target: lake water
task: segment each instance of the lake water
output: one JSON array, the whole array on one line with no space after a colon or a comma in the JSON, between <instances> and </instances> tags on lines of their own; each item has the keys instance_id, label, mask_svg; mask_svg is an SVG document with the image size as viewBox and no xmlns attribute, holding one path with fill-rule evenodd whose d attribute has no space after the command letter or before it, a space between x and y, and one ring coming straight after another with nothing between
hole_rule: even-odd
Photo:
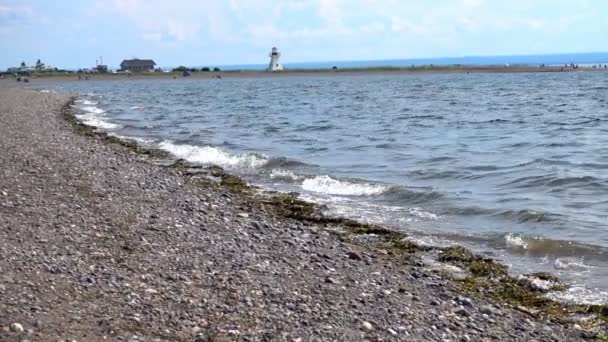
<instances>
[{"instance_id":1,"label":"lake water","mask_svg":"<svg viewBox=\"0 0 608 342\"><path fill-rule=\"evenodd\" d=\"M47 89L81 94L77 103L83 120L121 136L134 137L195 163L216 164L266 189L300 192L302 198L325 204L329 213L381 224L410 233L425 244L463 244L509 263L515 272L552 271L575 286L560 299L608 304L608 117L608 73L582 73L374 75L224 79L197 79L63 82L41 84Z\"/></svg>"}]
</instances>

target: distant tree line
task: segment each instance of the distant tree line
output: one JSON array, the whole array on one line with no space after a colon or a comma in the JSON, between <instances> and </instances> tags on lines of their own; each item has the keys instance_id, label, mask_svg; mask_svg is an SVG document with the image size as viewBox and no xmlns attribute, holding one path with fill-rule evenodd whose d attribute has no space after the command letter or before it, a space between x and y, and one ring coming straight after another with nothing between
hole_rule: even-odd
<instances>
[{"instance_id":1,"label":"distant tree line","mask_svg":"<svg viewBox=\"0 0 608 342\"><path fill-rule=\"evenodd\" d=\"M209 71L219 72L222 70L221 69L216 67L212 69L208 67L204 67L199 69L195 68L189 68L184 66L180 66L171 70L173 71L171 72L182 72L186 71L193 72L211 72Z\"/></svg>"}]
</instances>

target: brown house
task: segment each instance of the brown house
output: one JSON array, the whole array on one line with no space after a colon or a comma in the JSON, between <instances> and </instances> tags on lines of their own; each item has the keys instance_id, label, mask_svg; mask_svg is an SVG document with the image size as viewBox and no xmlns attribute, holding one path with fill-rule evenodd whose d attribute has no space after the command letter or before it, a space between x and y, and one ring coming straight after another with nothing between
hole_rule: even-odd
<instances>
[{"instance_id":1,"label":"brown house","mask_svg":"<svg viewBox=\"0 0 608 342\"><path fill-rule=\"evenodd\" d=\"M146 59L147 60L137 59L132 59L128 60L124 60L120 65L122 71L138 72L153 71L155 67L156 63L152 60Z\"/></svg>"}]
</instances>

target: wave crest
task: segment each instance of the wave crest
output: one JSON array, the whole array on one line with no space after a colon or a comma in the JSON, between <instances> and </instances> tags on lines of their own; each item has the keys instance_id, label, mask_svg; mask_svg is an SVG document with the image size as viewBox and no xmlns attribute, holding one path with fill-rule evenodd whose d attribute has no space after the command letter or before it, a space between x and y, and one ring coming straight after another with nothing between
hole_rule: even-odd
<instances>
[{"instance_id":1,"label":"wave crest","mask_svg":"<svg viewBox=\"0 0 608 342\"><path fill-rule=\"evenodd\" d=\"M386 185L373 184L367 183L357 183L338 180L326 175L322 176L307 179L302 182L302 188L308 191L333 195L358 196L372 196L381 194L389 190L390 187Z\"/></svg>"},{"instance_id":2,"label":"wave crest","mask_svg":"<svg viewBox=\"0 0 608 342\"><path fill-rule=\"evenodd\" d=\"M262 166L268 162L268 158L264 156L253 154L234 155L217 148L209 146L198 146L183 144L175 144L170 141L164 141L159 144L160 148L169 152L177 157L191 162L205 164L213 164L230 168L237 168L254 169Z\"/></svg>"}]
</instances>

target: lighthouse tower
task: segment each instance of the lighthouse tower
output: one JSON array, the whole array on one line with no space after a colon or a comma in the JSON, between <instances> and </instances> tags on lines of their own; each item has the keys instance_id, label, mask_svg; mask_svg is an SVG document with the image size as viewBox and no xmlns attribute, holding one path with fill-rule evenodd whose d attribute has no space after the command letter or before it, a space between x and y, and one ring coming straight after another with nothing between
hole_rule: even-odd
<instances>
[{"instance_id":1,"label":"lighthouse tower","mask_svg":"<svg viewBox=\"0 0 608 342\"><path fill-rule=\"evenodd\" d=\"M281 54L280 53L276 47L273 47L270 54L269 53L270 61L270 62L267 70L272 72L277 71L282 71L283 67L281 63L280 62L280 58Z\"/></svg>"}]
</instances>

